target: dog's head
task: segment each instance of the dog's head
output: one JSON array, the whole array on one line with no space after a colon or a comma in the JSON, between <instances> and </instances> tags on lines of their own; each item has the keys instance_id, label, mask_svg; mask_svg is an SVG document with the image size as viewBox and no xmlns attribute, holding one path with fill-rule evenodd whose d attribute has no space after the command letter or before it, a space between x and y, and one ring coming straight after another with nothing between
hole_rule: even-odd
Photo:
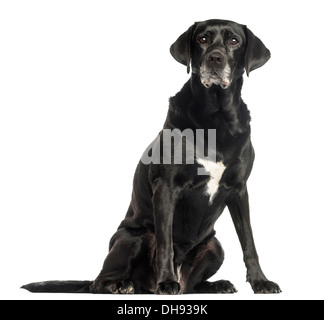
<instances>
[{"instance_id":1,"label":"dog's head","mask_svg":"<svg viewBox=\"0 0 324 320\"><path fill-rule=\"evenodd\" d=\"M254 35L246 26L238 24L234 22L222 20L210 20L202 22L197 22L178 38L176 42L171 46L170 51L173 57L179 62L187 66L188 74L190 71L190 63L192 68L192 72L199 75L202 83L207 89L214 84L219 85L224 89L228 88L234 79L242 76L245 68L247 74L256 69L264 65L270 58L270 52L264 45L261 40Z\"/></svg>"}]
</instances>

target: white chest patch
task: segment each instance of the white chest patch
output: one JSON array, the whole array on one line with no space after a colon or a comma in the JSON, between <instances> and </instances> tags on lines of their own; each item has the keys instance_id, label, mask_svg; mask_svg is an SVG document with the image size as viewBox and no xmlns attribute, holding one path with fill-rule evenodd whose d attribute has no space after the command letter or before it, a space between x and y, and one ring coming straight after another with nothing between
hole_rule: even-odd
<instances>
[{"instance_id":1,"label":"white chest patch","mask_svg":"<svg viewBox=\"0 0 324 320\"><path fill-rule=\"evenodd\" d=\"M210 179L207 184L205 193L209 196L209 201L210 205L212 203L214 198L217 193L219 185L219 183L226 168L226 166L221 161L216 163L212 161L204 159L197 159L197 162L205 168L206 172L210 175Z\"/></svg>"}]
</instances>

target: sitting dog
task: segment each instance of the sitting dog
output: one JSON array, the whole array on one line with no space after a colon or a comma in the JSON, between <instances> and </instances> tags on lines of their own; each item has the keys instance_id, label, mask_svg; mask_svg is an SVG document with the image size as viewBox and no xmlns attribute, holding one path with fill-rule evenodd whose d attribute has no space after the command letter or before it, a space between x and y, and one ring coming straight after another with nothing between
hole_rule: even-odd
<instances>
[{"instance_id":1,"label":"sitting dog","mask_svg":"<svg viewBox=\"0 0 324 320\"><path fill-rule=\"evenodd\" d=\"M247 279L255 293L281 293L279 286L266 278L260 266L250 223L247 181L253 167L254 153L250 138L250 114L241 97L244 71L248 75L254 70L264 65L270 57L270 52L260 40L246 26L229 21L219 20L209 20L194 24L175 41L170 50L172 56L187 68L188 73L192 72L191 77L178 94L170 99L168 114L162 131L143 156L136 169L133 185L132 199L125 218L111 239L108 255L98 276L94 281L50 281L30 284L22 287L33 292L80 292L125 294L138 293L177 294L184 293L235 293L236 289L232 283L224 280L212 282L208 281L219 269L224 259L224 253L220 243L215 236L214 225L224 209L228 207L242 247L247 273ZM192 158L184 164L184 152L192 144ZM172 133L168 151L164 143ZM212 130L216 131L215 144L211 143L213 139ZM204 153L208 147L208 158Z\"/></svg>"}]
</instances>

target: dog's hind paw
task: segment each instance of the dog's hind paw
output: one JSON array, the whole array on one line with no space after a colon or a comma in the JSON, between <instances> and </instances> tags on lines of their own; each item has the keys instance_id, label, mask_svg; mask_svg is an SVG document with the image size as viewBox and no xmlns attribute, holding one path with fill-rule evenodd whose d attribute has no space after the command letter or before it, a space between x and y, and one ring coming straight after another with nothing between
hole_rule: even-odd
<instances>
[{"instance_id":1,"label":"dog's hind paw","mask_svg":"<svg viewBox=\"0 0 324 320\"><path fill-rule=\"evenodd\" d=\"M233 284L229 281L225 280L220 280L211 283L211 287L214 289L214 293L236 293L237 291L237 290Z\"/></svg>"},{"instance_id":2,"label":"dog's hind paw","mask_svg":"<svg viewBox=\"0 0 324 320\"><path fill-rule=\"evenodd\" d=\"M110 291L114 294L134 294L135 291L133 283L130 281L125 280L125 281L118 282L116 283L112 283L108 286L110 286Z\"/></svg>"},{"instance_id":3,"label":"dog's hind paw","mask_svg":"<svg viewBox=\"0 0 324 320\"><path fill-rule=\"evenodd\" d=\"M106 294L110 294L108 293L117 294L134 294L135 290L134 286L132 282L128 280L124 280L115 282L98 283L94 283L90 288L92 293L96 293L101 294L99 293Z\"/></svg>"},{"instance_id":4,"label":"dog's hind paw","mask_svg":"<svg viewBox=\"0 0 324 320\"><path fill-rule=\"evenodd\" d=\"M199 284L195 286L195 292L200 293L204 293L223 294L230 294L235 293L238 291L237 290L233 284L229 281L225 280L218 280L220 281L210 282L206 281Z\"/></svg>"}]
</instances>

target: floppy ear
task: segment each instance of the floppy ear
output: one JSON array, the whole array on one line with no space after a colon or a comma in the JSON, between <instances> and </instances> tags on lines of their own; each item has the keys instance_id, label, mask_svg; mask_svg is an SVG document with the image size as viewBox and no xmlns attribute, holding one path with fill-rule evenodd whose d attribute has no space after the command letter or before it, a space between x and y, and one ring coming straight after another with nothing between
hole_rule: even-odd
<instances>
[{"instance_id":1,"label":"floppy ear","mask_svg":"<svg viewBox=\"0 0 324 320\"><path fill-rule=\"evenodd\" d=\"M246 46L245 63L245 67L247 75L248 77L250 72L258 68L263 66L270 58L270 52L265 46L260 39L253 34L246 26L245 28L245 32L247 45Z\"/></svg>"},{"instance_id":2,"label":"floppy ear","mask_svg":"<svg viewBox=\"0 0 324 320\"><path fill-rule=\"evenodd\" d=\"M183 64L187 66L187 73L191 73L190 72L191 50L192 36L196 26L196 24L194 24L184 33L182 34L170 48L170 52L174 59Z\"/></svg>"}]
</instances>

